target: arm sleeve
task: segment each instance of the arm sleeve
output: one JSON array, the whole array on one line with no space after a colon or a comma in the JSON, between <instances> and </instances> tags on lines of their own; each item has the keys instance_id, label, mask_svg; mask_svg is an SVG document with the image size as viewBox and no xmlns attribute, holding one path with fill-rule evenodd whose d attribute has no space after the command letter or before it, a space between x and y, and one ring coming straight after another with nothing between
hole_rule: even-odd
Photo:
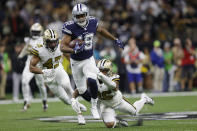
<instances>
[{"instance_id":1,"label":"arm sleeve","mask_svg":"<svg viewBox=\"0 0 197 131\"><path fill-rule=\"evenodd\" d=\"M116 83L112 80L110 80L112 79L100 72L99 74L98 72L98 75L101 81L106 85L108 85L106 86L110 89L115 89L116 87ZM114 78L114 80L115 80L115 79Z\"/></svg>"}]
</instances>

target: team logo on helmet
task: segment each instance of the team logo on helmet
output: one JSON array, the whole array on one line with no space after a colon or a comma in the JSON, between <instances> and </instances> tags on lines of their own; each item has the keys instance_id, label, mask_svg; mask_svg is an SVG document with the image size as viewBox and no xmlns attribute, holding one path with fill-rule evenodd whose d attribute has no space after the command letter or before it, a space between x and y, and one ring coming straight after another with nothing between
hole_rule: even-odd
<instances>
[{"instance_id":1,"label":"team logo on helmet","mask_svg":"<svg viewBox=\"0 0 197 131\"><path fill-rule=\"evenodd\" d=\"M112 62L111 61L106 59L103 59L99 61L97 65L97 66L102 73L104 71L108 74L106 75L110 75L112 71Z\"/></svg>"},{"instance_id":2,"label":"team logo on helmet","mask_svg":"<svg viewBox=\"0 0 197 131\"><path fill-rule=\"evenodd\" d=\"M59 43L59 39L58 35L56 31L51 29L46 29L48 30L45 30L43 38L44 44L44 45L49 51L54 52L57 48Z\"/></svg>"},{"instance_id":3,"label":"team logo on helmet","mask_svg":"<svg viewBox=\"0 0 197 131\"><path fill-rule=\"evenodd\" d=\"M89 16L89 10L87 6L83 4L77 4L73 7L72 12L72 16L75 23L82 27L86 26L88 22Z\"/></svg>"}]
</instances>

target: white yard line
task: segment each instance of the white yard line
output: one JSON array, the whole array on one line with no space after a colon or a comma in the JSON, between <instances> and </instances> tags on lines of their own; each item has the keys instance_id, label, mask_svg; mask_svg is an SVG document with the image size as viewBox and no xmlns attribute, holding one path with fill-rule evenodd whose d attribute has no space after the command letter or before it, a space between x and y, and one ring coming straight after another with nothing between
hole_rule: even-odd
<instances>
[{"instance_id":1,"label":"white yard line","mask_svg":"<svg viewBox=\"0 0 197 131\"><path fill-rule=\"evenodd\" d=\"M184 96L196 96L197 98L197 91L193 92L175 92L159 93L147 93L148 96L153 97L169 97ZM15 102L12 100L0 100L0 104L10 104L23 103L23 101L21 98L19 101ZM140 94L135 94L133 95L129 94L125 94L123 95L127 98L139 98L140 96ZM61 101L57 98L48 98L48 100L47 98L48 102L54 102ZM31 103L39 103L43 100L37 98L32 100L31 99ZM78 99L80 100L83 98Z\"/></svg>"}]
</instances>

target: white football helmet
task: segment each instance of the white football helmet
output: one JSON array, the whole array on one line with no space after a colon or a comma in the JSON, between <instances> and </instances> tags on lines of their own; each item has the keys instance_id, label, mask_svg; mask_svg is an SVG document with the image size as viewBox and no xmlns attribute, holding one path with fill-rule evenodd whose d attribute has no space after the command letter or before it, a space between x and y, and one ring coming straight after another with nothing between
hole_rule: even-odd
<instances>
[{"instance_id":1,"label":"white football helmet","mask_svg":"<svg viewBox=\"0 0 197 131\"><path fill-rule=\"evenodd\" d=\"M88 23L89 15L89 10L87 6L83 4L77 4L73 7L72 12L72 16L75 23L82 27L83 27Z\"/></svg>"},{"instance_id":2,"label":"white football helmet","mask_svg":"<svg viewBox=\"0 0 197 131\"><path fill-rule=\"evenodd\" d=\"M41 35L42 37L43 31L43 26L42 28L41 24L37 23L35 23L31 26L30 30L30 34L33 39L36 39L40 37Z\"/></svg>"},{"instance_id":3,"label":"white football helmet","mask_svg":"<svg viewBox=\"0 0 197 131\"><path fill-rule=\"evenodd\" d=\"M97 65L97 66L102 73L103 71L106 72L107 75L110 76L112 72L112 62L110 60L106 59L103 59L99 61Z\"/></svg>"},{"instance_id":4,"label":"white football helmet","mask_svg":"<svg viewBox=\"0 0 197 131\"><path fill-rule=\"evenodd\" d=\"M48 30L45 30L43 38L43 40L45 48L47 48L49 51L54 52L57 48L59 43L59 39L58 35L56 31L51 29L46 29Z\"/></svg>"}]
</instances>

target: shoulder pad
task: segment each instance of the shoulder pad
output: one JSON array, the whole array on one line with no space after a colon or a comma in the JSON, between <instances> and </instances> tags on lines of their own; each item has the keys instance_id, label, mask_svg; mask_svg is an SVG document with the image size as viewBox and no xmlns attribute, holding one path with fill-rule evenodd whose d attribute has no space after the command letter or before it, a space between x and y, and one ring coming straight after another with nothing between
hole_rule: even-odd
<instances>
[{"instance_id":1,"label":"shoulder pad","mask_svg":"<svg viewBox=\"0 0 197 131\"><path fill-rule=\"evenodd\" d=\"M34 47L39 48L43 47L43 44L38 44Z\"/></svg>"},{"instance_id":2,"label":"shoulder pad","mask_svg":"<svg viewBox=\"0 0 197 131\"><path fill-rule=\"evenodd\" d=\"M74 23L74 21L67 21L69 22L65 22L63 26L62 31L63 33L71 35L72 33L71 29L72 31L72 26Z\"/></svg>"}]
</instances>

